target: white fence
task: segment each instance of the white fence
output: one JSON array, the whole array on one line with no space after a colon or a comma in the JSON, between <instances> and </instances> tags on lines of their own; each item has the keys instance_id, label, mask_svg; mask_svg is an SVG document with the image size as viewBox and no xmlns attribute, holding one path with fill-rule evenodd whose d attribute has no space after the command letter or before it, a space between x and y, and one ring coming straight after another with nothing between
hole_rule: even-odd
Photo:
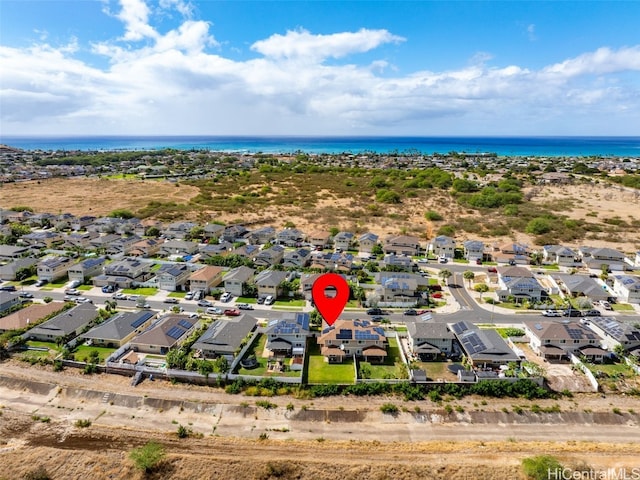
<instances>
[{"instance_id":1,"label":"white fence","mask_svg":"<svg viewBox=\"0 0 640 480\"><path fill-rule=\"evenodd\" d=\"M570 354L570 358L571 362L579 368L587 377L595 392L599 391L599 385L597 380L593 374L581 360L573 354Z\"/></svg>"}]
</instances>

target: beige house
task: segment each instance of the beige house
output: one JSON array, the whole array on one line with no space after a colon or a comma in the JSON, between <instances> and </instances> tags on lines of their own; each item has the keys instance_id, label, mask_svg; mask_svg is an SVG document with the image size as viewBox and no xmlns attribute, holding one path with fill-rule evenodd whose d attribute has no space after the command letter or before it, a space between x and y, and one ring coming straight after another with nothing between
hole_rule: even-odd
<instances>
[{"instance_id":1,"label":"beige house","mask_svg":"<svg viewBox=\"0 0 640 480\"><path fill-rule=\"evenodd\" d=\"M189 278L190 286L190 291L203 291L207 293L210 293L212 289L216 287L222 283L224 269L217 266L207 266L192 273Z\"/></svg>"},{"instance_id":2,"label":"beige house","mask_svg":"<svg viewBox=\"0 0 640 480\"><path fill-rule=\"evenodd\" d=\"M420 250L420 239L414 236L402 235L386 237L383 247L384 253L391 253L415 256L419 254Z\"/></svg>"},{"instance_id":3,"label":"beige house","mask_svg":"<svg viewBox=\"0 0 640 480\"><path fill-rule=\"evenodd\" d=\"M341 363L346 359L356 356L370 363L382 363L386 360L388 342L382 327L375 326L366 320L341 320L336 321L332 326L324 329L318 340L322 354L328 363Z\"/></svg>"},{"instance_id":4,"label":"beige house","mask_svg":"<svg viewBox=\"0 0 640 480\"><path fill-rule=\"evenodd\" d=\"M74 262L70 257L58 257L52 256L45 258L38 263L37 270L37 275L39 280L44 280L51 282L62 278L66 276L69 268Z\"/></svg>"},{"instance_id":5,"label":"beige house","mask_svg":"<svg viewBox=\"0 0 640 480\"><path fill-rule=\"evenodd\" d=\"M168 314L152 327L134 338L130 343L133 349L138 352L157 354L163 355L188 337L188 333L194 328L193 320L186 315Z\"/></svg>"}]
</instances>

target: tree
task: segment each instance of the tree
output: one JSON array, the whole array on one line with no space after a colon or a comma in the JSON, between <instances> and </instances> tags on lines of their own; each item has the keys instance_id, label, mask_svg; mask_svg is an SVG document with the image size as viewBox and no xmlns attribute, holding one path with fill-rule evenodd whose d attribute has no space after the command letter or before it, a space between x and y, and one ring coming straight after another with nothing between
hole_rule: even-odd
<instances>
[{"instance_id":1,"label":"tree","mask_svg":"<svg viewBox=\"0 0 640 480\"><path fill-rule=\"evenodd\" d=\"M475 274L474 272L470 270L466 270L463 274L464 279L468 280L469 284L469 286L471 285L471 281L475 278Z\"/></svg>"},{"instance_id":2,"label":"tree","mask_svg":"<svg viewBox=\"0 0 640 480\"><path fill-rule=\"evenodd\" d=\"M482 294L485 293L489 291L489 286L484 283L480 283L476 285L475 284L474 290L480 293L480 300L482 300Z\"/></svg>"},{"instance_id":3,"label":"tree","mask_svg":"<svg viewBox=\"0 0 640 480\"><path fill-rule=\"evenodd\" d=\"M449 278L453 275L451 271L447 269L442 269L439 273L438 275L442 278L443 282L447 283Z\"/></svg>"},{"instance_id":4,"label":"tree","mask_svg":"<svg viewBox=\"0 0 640 480\"><path fill-rule=\"evenodd\" d=\"M214 371L215 371L221 374L225 374L228 373L230 366L228 361L226 357L222 356L219 356L214 362Z\"/></svg>"},{"instance_id":5,"label":"tree","mask_svg":"<svg viewBox=\"0 0 640 480\"><path fill-rule=\"evenodd\" d=\"M136 467L146 473L150 473L165 457L165 451L162 445L155 442L149 442L141 447L134 449L129 453L129 457L134 463Z\"/></svg>"},{"instance_id":6,"label":"tree","mask_svg":"<svg viewBox=\"0 0 640 480\"><path fill-rule=\"evenodd\" d=\"M108 216L113 218L130 219L134 217L134 215L131 211L124 209L116 209L108 214Z\"/></svg>"},{"instance_id":7,"label":"tree","mask_svg":"<svg viewBox=\"0 0 640 480\"><path fill-rule=\"evenodd\" d=\"M110 312L115 312L117 307L117 302L114 300L105 300L104 304L105 306L105 311Z\"/></svg>"},{"instance_id":8,"label":"tree","mask_svg":"<svg viewBox=\"0 0 640 480\"><path fill-rule=\"evenodd\" d=\"M32 276L36 275L37 271L37 265L33 265L28 267L24 267L17 269L15 275L15 279L18 281L22 281Z\"/></svg>"},{"instance_id":9,"label":"tree","mask_svg":"<svg viewBox=\"0 0 640 480\"><path fill-rule=\"evenodd\" d=\"M560 477L564 469L564 468L555 457L547 455L538 456L526 458L522 460L522 464L523 470L528 479L533 480L538 480L549 479L556 471Z\"/></svg>"},{"instance_id":10,"label":"tree","mask_svg":"<svg viewBox=\"0 0 640 480\"><path fill-rule=\"evenodd\" d=\"M154 226L149 226L145 231L145 236L150 237L159 237L161 233L159 229L158 228Z\"/></svg>"},{"instance_id":11,"label":"tree","mask_svg":"<svg viewBox=\"0 0 640 480\"><path fill-rule=\"evenodd\" d=\"M49 296L47 296L43 298L44 303L51 303L53 300L53 298Z\"/></svg>"}]
</instances>

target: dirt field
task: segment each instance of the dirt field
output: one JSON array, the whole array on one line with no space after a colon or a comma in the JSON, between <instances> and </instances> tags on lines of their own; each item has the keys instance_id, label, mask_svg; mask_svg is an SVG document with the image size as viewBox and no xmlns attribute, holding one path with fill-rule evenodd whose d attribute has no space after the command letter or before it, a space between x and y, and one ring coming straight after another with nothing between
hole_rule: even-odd
<instances>
[{"instance_id":1,"label":"dirt field","mask_svg":"<svg viewBox=\"0 0 640 480\"><path fill-rule=\"evenodd\" d=\"M587 465L594 469L639 467L640 447L637 441L639 400L622 396L577 395L570 399L529 402L521 399L484 399L474 397L444 402L461 408L449 415L442 406L429 401L404 403L398 398L335 397L303 400L287 397L269 397L275 408L265 409L255 405L257 398L227 394L214 388L146 381L136 387L129 386L129 378L111 375L86 376L71 368L55 374L45 367L31 367L12 360L0 365L0 479L20 478L42 465L53 479L142 478L128 458L128 451L152 439L164 445L168 454L160 470L144 478L181 479L267 479L272 478L355 479L520 479L520 461L536 454L554 454L566 466ZM514 413L514 405L529 409L534 402L543 408L558 402L562 413ZM383 415L378 408L385 401L404 407L397 415ZM194 432L188 439L178 439L176 433L179 424ZM91 420L89 428L75 426L76 420Z\"/></svg>"},{"instance_id":2,"label":"dirt field","mask_svg":"<svg viewBox=\"0 0 640 480\"><path fill-rule=\"evenodd\" d=\"M316 204L300 206L294 199L289 205L268 205L258 208L247 207L231 213L203 210L193 206L186 209L185 218L202 222L218 220L228 223L241 221L269 224L281 229L287 221L304 231L311 232L325 230L334 227L355 232L371 231L381 236L405 232L425 239L433 237L438 226L427 222L424 217L425 211L432 209L441 213L447 221L474 215L464 209L449 196L437 191L425 198L406 198L402 204L381 206L385 214L378 216L363 214L361 207L352 207L350 198L340 198L327 191L316 192ZM152 201L187 203L201 192L198 188L180 183L178 185L164 181L155 181L88 179L62 179L58 178L37 182L6 184L0 190L0 203L5 208L20 205L29 206L38 212L104 215L120 207L135 212ZM640 196L635 192L601 184L587 185L540 186L524 190L534 203L552 205L556 211L571 218L599 222L616 217L628 222L637 218L637 210L640 205ZM631 254L640 248L640 241L634 230L613 235L609 234L605 226L602 233L566 246L575 247L586 244L594 246L610 246ZM516 233L510 237L490 238L462 233L459 240L473 238L499 245L504 242L517 241L535 246L534 239L523 233Z\"/></svg>"}]
</instances>

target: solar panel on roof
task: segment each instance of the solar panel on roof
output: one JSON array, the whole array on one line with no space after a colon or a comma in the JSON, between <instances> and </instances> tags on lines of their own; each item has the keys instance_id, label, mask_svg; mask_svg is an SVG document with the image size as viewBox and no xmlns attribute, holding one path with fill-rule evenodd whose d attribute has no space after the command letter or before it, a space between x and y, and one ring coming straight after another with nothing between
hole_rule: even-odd
<instances>
[{"instance_id":1,"label":"solar panel on roof","mask_svg":"<svg viewBox=\"0 0 640 480\"><path fill-rule=\"evenodd\" d=\"M150 318L154 315L150 312L145 312L139 316L131 325L134 329L138 327L144 323Z\"/></svg>"},{"instance_id":2,"label":"solar panel on roof","mask_svg":"<svg viewBox=\"0 0 640 480\"><path fill-rule=\"evenodd\" d=\"M185 320L180 320L177 324L188 330L189 329L194 325L192 323Z\"/></svg>"},{"instance_id":3,"label":"solar panel on roof","mask_svg":"<svg viewBox=\"0 0 640 480\"><path fill-rule=\"evenodd\" d=\"M185 333L185 331L179 327L175 326L168 331L166 335L172 338L177 340L178 339Z\"/></svg>"}]
</instances>

